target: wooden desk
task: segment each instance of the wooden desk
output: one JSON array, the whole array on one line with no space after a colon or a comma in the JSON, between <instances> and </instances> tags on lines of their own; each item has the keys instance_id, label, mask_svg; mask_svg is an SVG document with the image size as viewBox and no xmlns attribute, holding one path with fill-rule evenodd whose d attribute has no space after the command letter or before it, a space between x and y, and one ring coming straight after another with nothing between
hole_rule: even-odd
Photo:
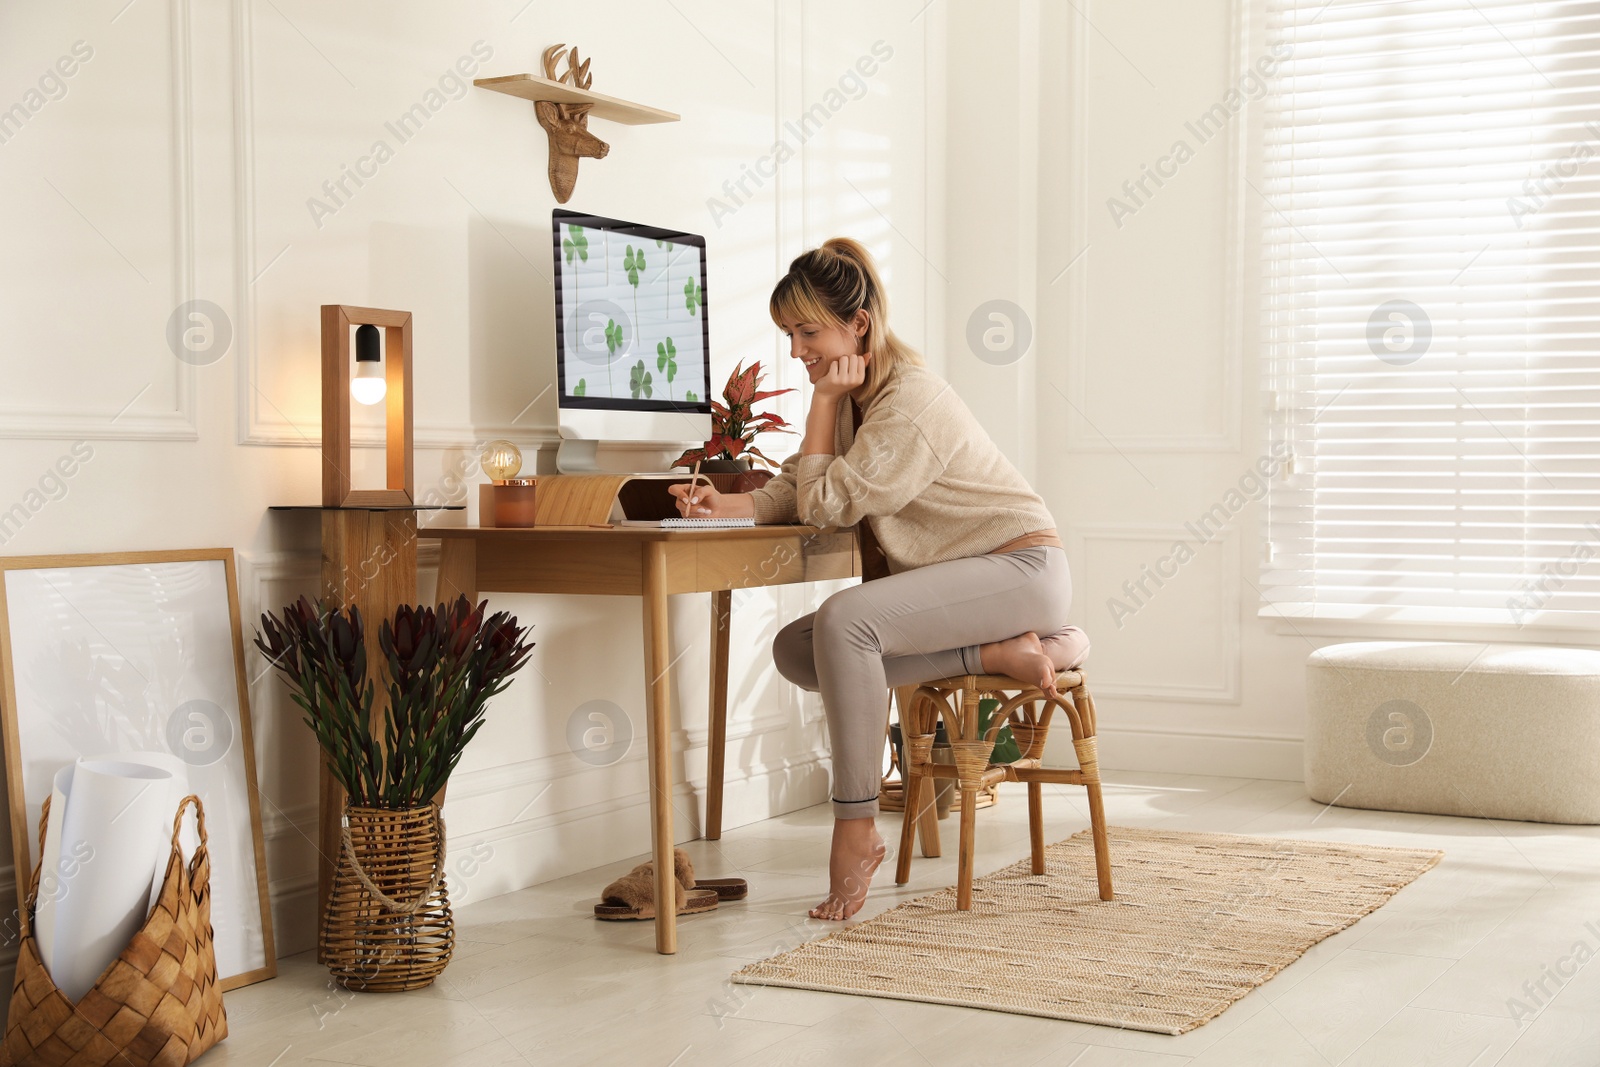
<instances>
[{"instance_id":1,"label":"wooden desk","mask_svg":"<svg viewBox=\"0 0 1600 1067\"><path fill-rule=\"evenodd\" d=\"M462 594L475 601L483 591L634 596L642 597L646 714L652 842L658 902L674 900L670 730L671 659L667 596L674 593L713 593L710 721L706 837L720 837L731 598L732 589L861 576L860 558L853 530L823 531L811 526L768 525L715 530L667 530L649 527L588 527L544 526L528 528L425 527L417 536L441 539L437 600L451 600ZM658 908L655 945L660 953L676 952L676 914L670 905Z\"/></svg>"}]
</instances>

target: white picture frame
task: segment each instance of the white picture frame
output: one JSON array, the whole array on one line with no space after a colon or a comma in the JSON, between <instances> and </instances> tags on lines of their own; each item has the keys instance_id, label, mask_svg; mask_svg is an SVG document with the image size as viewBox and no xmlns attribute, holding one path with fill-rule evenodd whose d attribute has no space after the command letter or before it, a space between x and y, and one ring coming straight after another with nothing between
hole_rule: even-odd
<instances>
[{"instance_id":1,"label":"white picture frame","mask_svg":"<svg viewBox=\"0 0 1600 1067\"><path fill-rule=\"evenodd\" d=\"M0 558L0 710L19 910L25 908L40 810L57 769L81 757L154 752L178 756L187 774L187 791L199 795L204 806L209 839L212 921L220 987L225 991L277 975L234 555L226 548L146 552ZM185 839L196 841L191 825Z\"/></svg>"}]
</instances>

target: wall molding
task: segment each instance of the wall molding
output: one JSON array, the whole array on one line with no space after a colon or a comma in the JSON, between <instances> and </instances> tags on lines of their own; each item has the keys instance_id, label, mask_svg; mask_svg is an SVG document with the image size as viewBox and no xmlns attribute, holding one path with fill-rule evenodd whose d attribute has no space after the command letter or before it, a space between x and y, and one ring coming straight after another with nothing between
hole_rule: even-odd
<instances>
[{"instance_id":1,"label":"wall molding","mask_svg":"<svg viewBox=\"0 0 1600 1067\"><path fill-rule=\"evenodd\" d=\"M310 434L283 418L267 419L259 410L257 325L258 308L255 296L256 246L254 105L254 0L235 0L233 7L232 65L234 80L235 266L237 325L236 340L237 437L239 444L320 447L320 424ZM373 435L353 426L352 444L370 445Z\"/></svg>"},{"instance_id":2,"label":"wall molding","mask_svg":"<svg viewBox=\"0 0 1600 1067\"><path fill-rule=\"evenodd\" d=\"M1197 557L1211 548L1221 552L1221 600L1212 618L1219 619L1224 651L1219 658L1222 674L1220 681L1210 683L1198 679L1192 684L1158 684L1130 679L1120 680L1096 671L1093 691L1096 696L1153 701L1216 704L1238 704L1241 700L1242 649L1240 607L1241 564L1238 528L1231 523L1209 542L1194 549ZM1145 523L1074 522L1068 526L1066 541L1075 573L1088 574L1086 558L1087 543L1095 540L1113 542L1148 542L1167 547L1178 541L1190 542L1194 536L1180 523ZM1183 579L1182 569L1174 577L1163 579L1169 582Z\"/></svg>"},{"instance_id":3,"label":"wall molding","mask_svg":"<svg viewBox=\"0 0 1600 1067\"><path fill-rule=\"evenodd\" d=\"M285 809L273 805L262 812L263 839L267 841L293 839L303 831L310 831L317 828L319 805L315 802L295 805Z\"/></svg>"},{"instance_id":4,"label":"wall molding","mask_svg":"<svg viewBox=\"0 0 1600 1067\"><path fill-rule=\"evenodd\" d=\"M1287 781L1304 781L1303 740L1300 736L1211 730L1188 730L1154 727L1107 727L1103 718L1097 733L1100 764L1103 770L1198 774ZM1063 765L1073 765L1071 751L1053 757Z\"/></svg>"},{"instance_id":5,"label":"wall molding","mask_svg":"<svg viewBox=\"0 0 1600 1067\"><path fill-rule=\"evenodd\" d=\"M511 763L454 772L451 778L448 801L459 801L547 785L587 776L598 769L611 770L632 766L643 767L647 761L647 748L642 734L636 733L629 751L618 760L600 769L569 752L557 752ZM738 767L729 767L725 773L724 784L751 779L829 758L819 751L797 756L784 756ZM703 768L699 774L687 774L673 787L690 794L708 784ZM762 736L771 731L747 728L741 731L729 730L728 741L732 742L749 737ZM705 745L687 747L674 743L674 757L682 757Z\"/></svg>"},{"instance_id":6,"label":"wall molding","mask_svg":"<svg viewBox=\"0 0 1600 1067\"><path fill-rule=\"evenodd\" d=\"M1209 432L1178 434L1141 433L1105 434L1090 426L1081 412L1094 410L1088 391L1089 352L1087 323L1093 310L1089 300L1089 269L1072 269L1062 281L1066 283L1066 357L1068 365L1066 397L1070 409L1064 413L1067 448L1072 453L1143 453L1241 452L1241 375L1240 320L1235 312L1225 316L1221 338L1221 406L1215 413L1217 426ZM1087 41L1093 22L1093 0L1081 0L1075 7L1079 18L1067 20L1068 50L1067 130L1071 213L1068 242L1072 249L1084 249L1085 267L1093 257L1089 236L1089 180L1088 107L1089 72ZM1231 162L1239 156L1237 124L1230 123L1228 148ZM1233 279L1237 257L1230 254L1229 277ZM1237 163L1230 162L1229 178L1232 182Z\"/></svg>"},{"instance_id":7,"label":"wall molding","mask_svg":"<svg viewBox=\"0 0 1600 1067\"><path fill-rule=\"evenodd\" d=\"M39 410L0 409L0 439L199 440L197 368L173 356L171 362L177 407L161 412L95 410L73 407ZM173 155L171 161L174 186L174 255L171 304L173 309L194 298L196 280L193 72L190 25L192 0L169 0Z\"/></svg>"},{"instance_id":8,"label":"wall molding","mask_svg":"<svg viewBox=\"0 0 1600 1067\"><path fill-rule=\"evenodd\" d=\"M621 858L647 855L647 840L640 832L648 823L647 791L639 791L624 797L571 810L542 825L517 823L515 833L498 826L481 834L455 834L452 855L480 856L485 845L490 853L483 863L485 872L492 866L505 872L494 877L494 883L476 889L472 882L458 883L464 891L463 899L474 900L575 873ZM826 800L828 778L822 757L813 757L758 775L730 782L725 828L766 819L790 809L772 799L779 792L803 794L804 807ZM690 819L676 818L673 838L678 842L693 841L700 831L698 796L680 782L671 793L675 810L692 812ZM631 842L620 856L612 842ZM452 859L452 870L460 876L459 861Z\"/></svg>"},{"instance_id":9,"label":"wall molding","mask_svg":"<svg viewBox=\"0 0 1600 1067\"><path fill-rule=\"evenodd\" d=\"M280 857L308 843L315 854L317 837L319 805L315 800L283 807L263 793L262 831L268 857L267 877L269 906L272 910L276 946L280 958L313 947L316 939L316 895L318 874L315 859L288 869ZM254 552L236 550L241 620L256 619L268 605L275 609L279 602L268 594L268 584L284 582L315 595L321 579L320 554L282 551ZM268 705L262 688L276 679L249 641L245 642L247 678L251 680L248 693L258 767L262 758L262 740L269 734L264 729L263 709Z\"/></svg>"},{"instance_id":10,"label":"wall molding","mask_svg":"<svg viewBox=\"0 0 1600 1067\"><path fill-rule=\"evenodd\" d=\"M270 551L262 552L235 550L237 566L242 619L255 619L264 611L268 600L266 589L267 583L283 581L293 582L303 589L309 586L314 592L321 581L321 562L319 552Z\"/></svg>"}]
</instances>

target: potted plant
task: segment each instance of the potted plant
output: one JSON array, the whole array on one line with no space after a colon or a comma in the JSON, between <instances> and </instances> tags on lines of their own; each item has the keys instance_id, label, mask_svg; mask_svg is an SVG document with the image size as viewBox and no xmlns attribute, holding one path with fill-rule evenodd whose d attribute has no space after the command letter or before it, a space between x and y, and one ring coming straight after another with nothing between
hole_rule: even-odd
<instances>
[{"instance_id":1,"label":"potted plant","mask_svg":"<svg viewBox=\"0 0 1600 1067\"><path fill-rule=\"evenodd\" d=\"M723 392L726 404L711 401L713 433L703 447L687 450L673 463L671 467L691 467L699 460L702 473L725 475L742 475L750 471L750 456L774 468L779 466L754 446L755 436L768 431L794 433L785 420L774 412L753 413L753 405L759 401L797 390L790 388L772 391L756 391L763 376L759 359L748 368L737 366L730 375ZM741 492L747 489L726 487L714 479L717 490L724 492Z\"/></svg>"},{"instance_id":2,"label":"potted plant","mask_svg":"<svg viewBox=\"0 0 1600 1067\"><path fill-rule=\"evenodd\" d=\"M386 669L387 716L377 729L371 720L377 685L370 675L364 622L357 607L344 610L302 597L279 617L264 613L254 644L284 677L348 799L338 865L318 938L334 980L351 989L394 992L429 985L453 954L454 931L445 878L444 828L434 801L482 722L486 704L526 662L534 643L524 641L527 630L505 611L485 618L486 601L474 607L464 596L436 609L403 605L379 627L378 644Z\"/></svg>"}]
</instances>

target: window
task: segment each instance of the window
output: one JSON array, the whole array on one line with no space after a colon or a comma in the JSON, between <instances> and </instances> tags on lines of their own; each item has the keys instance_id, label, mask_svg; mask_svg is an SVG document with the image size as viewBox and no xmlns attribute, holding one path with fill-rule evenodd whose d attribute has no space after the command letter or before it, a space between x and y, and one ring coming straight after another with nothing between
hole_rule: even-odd
<instances>
[{"instance_id":1,"label":"window","mask_svg":"<svg viewBox=\"0 0 1600 1067\"><path fill-rule=\"evenodd\" d=\"M1600 626L1600 2L1268 0L1268 45L1287 51L1263 113L1260 147L1263 270L1262 323L1275 443L1288 443L1291 473L1268 492L1263 616Z\"/></svg>"}]
</instances>

